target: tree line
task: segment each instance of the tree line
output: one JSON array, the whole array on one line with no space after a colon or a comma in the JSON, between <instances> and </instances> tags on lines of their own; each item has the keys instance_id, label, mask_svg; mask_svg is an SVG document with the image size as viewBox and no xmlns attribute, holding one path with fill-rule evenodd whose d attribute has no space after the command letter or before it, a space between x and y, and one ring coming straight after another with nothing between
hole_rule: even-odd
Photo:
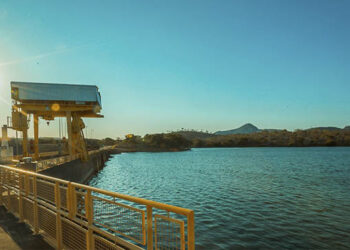
<instances>
[{"instance_id":1,"label":"tree line","mask_svg":"<svg viewBox=\"0 0 350 250\"><path fill-rule=\"evenodd\" d=\"M333 131L329 130L324 130L312 129L310 130L298 130L293 132L285 130L277 131L265 131L249 134L241 134L217 136L208 137L204 139L192 139L192 147L299 147L322 146L350 146L350 130L337 130Z\"/></svg>"},{"instance_id":2,"label":"tree line","mask_svg":"<svg viewBox=\"0 0 350 250\"><path fill-rule=\"evenodd\" d=\"M308 130L297 130L293 132L285 130L271 131L263 131L247 134L217 135L200 131L179 131L167 133L152 134L148 134L143 137L135 135L128 136L124 139L113 139L108 137L103 139L86 139L88 150L93 150L104 146L115 145L121 148L128 148L134 151L175 151L186 150L193 147L197 148L206 147L300 147L323 146L350 146L350 129L327 130L321 129L310 129ZM59 138L39 138L40 152L55 151L62 142ZM13 146L15 152L16 148L15 138L11 138L9 142L10 146ZM22 140L19 140L19 153L21 153L21 144Z\"/></svg>"},{"instance_id":3,"label":"tree line","mask_svg":"<svg viewBox=\"0 0 350 250\"><path fill-rule=\"evenodd\" d=\"M148 134L143 137L139 136L135 136L121 140L116 140L115 144L122 147L132 147L160 149L179 149L181 150L193 147L277 147L300 147L323 146L350 146L350 129L329 130L315 129L310 129L308 130L301 130L291 131L283 130L267 131L267 130L249 134L216 135L199 131L180 131L158 134ZM112 144L114 141L108 141Z\"/></svg>"}]
</instances>

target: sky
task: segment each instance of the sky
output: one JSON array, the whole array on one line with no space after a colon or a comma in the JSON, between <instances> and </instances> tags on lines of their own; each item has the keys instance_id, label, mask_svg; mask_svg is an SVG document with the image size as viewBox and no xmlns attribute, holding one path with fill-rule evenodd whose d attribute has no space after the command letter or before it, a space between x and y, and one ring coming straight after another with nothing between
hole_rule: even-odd
<instances>
[{"instance_id":1,"label":"sky","mask_svg":"<svg viewBox=\"0 0 350 250\"><path fill-rule=\"evenodd\" d=\"M88 137L103 138L108 136L114 138L130 133L141 135L183 129L207 130L211 132L235 128L249 122L261 128L301 129L318 126L334 126L343 127L350 124L350 1L346 0L279 0L163 1L134 1L130 0L96 1L14 1L0 0L0 123L4 125L11 109L10 81L22 81L97 85L101 93L104 119L86 119ZM40 136L58 136L58 120L48 126L45 121L40 121ZM31 123L30 137L34 129Z\"/></svg>"}]
</instances>

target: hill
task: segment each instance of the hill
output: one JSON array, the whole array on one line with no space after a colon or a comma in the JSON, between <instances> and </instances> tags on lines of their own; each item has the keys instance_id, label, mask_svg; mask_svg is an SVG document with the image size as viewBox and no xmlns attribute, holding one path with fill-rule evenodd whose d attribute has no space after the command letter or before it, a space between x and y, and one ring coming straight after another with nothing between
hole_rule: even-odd
<instances>
[{"instance_id":1,"label":"hill","mask_svg":"<svg viewBox=\"0 0 350 250\"><path fill-rule=\"evenodd\" d=\"M260 131L260 129L253 125L254 124L248 123L236 129L234 129L223 131L218 131L213 134L218 135L222 135L239 134L248 134L255 133Z\"/></svg>"},{"instance_id":2,"label":"hill","mask_svg":"<svg viewBox=\"0 0 350 250\"><path fill-rule=\"evenodd\" d=\"M269 132L274 132L283 131L280 129L260 129L254 125L250 123L248 123L238 128L229 130L215 132L214 135L218 136L221 135L249 134L266 131ZM337 127L327 126L329 127L315 127L307 129L304 129L304 131L318 130L323 131L333 131L350 130L350 126L347 126L342 129ZM192 139L194 138L190 138L188 139Z\"/></svg>"}]
</instances>

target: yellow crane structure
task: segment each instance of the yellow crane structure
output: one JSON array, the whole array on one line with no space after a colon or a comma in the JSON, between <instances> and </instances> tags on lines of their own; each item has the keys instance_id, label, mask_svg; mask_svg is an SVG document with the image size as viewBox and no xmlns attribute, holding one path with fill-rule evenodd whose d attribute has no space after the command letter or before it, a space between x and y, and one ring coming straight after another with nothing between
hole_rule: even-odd
<instances>
[{"instance_id":1,"label":"yellow crane structure","mask_svg":"<svg viewBox=\"0 0 350 250\"><path fill-rule=\"evenodd\" d=\"M49 121L53 120L57 117L65 117L67 122L68 150L70 156L79 155L82 161L88 160L88 154L83 132L85 125L82 118L101 118L104 116L99 114L102 108L101 101L101 97L99 92L97 86L91 85L61 84L38 83L28 82L11 82L11 97L13 101L12 110L12 123L11 128L22 132L23 136L23 157L28 156L28 133L29 123L28 116L33 114L34 130L34 159L39 160L39 118Z\"/></svg>"}]
</instances>

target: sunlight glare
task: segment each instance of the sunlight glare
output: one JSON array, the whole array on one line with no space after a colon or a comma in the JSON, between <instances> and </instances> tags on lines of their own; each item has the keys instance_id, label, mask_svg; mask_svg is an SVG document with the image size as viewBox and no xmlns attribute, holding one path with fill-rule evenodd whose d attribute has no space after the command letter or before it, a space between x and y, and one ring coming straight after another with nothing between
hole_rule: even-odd
<instances>
[{"instance_id":1,"label":"sunlight glare","mask_svg":"<svg viewBox=\"0 0 350 250\"><path fill-rule=\"evenodd\" d=\"M0 70L0 102L7 104L8 106L12 106L11 105L10 101L6 99L8 92L7 94L7 90L6 86L7 88L5 81L3 77L3 74Z\"/></svg>"}]
</instances>

